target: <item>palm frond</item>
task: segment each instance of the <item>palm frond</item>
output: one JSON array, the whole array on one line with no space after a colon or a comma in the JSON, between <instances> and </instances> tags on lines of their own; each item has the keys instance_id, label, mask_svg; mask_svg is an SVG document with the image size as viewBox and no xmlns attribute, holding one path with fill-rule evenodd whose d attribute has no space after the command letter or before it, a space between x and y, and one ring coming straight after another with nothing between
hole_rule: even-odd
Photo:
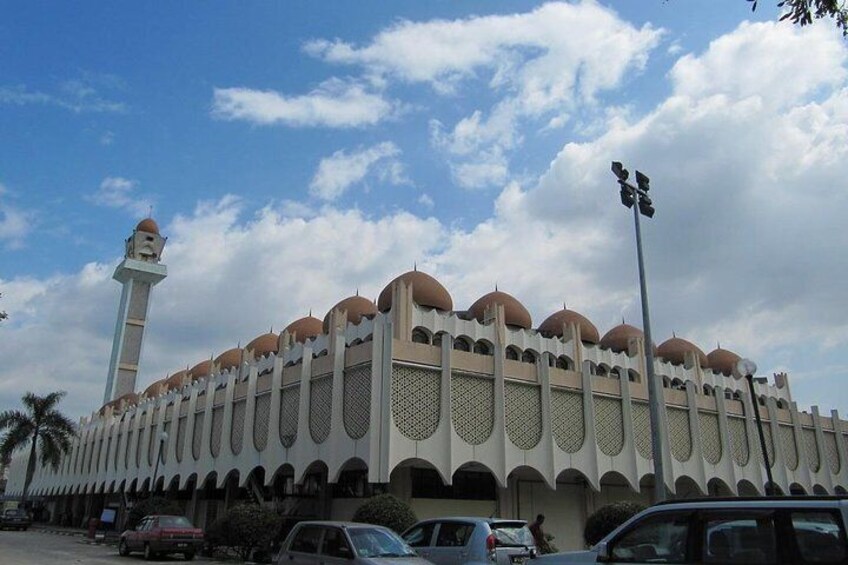
<instances>
[{"instance_id":1,"label":"palm frond","mask_svg":"<svg viewBox=\"0 0 848 565\"><path fill-rule=\"evenodd\" d=\"M4 461L9 460L15 451L26 446L32 437L33 430L25 426L11 428L3 437L2 441L0 441L0 460Z\"/></svg>"},{"instance_id":2,"label":"palm frond","mask_svg":"<svg viewBox=\"0 0 848 565\"><path fill-rule=\"evenodd\" d=\"M60 444L60 440L50 434L44 434L40 436L39 447L41 458L41 463L45 466L49 465L54 469L58 469L63 453Z\"/></svg>"},{"instance_id":3,"label":"palm frond","mask_svg":"<svg viewBox=\"0 0 848 565\"><path fill-rule=\"evenodd\" d=\"M64 435L72 436L76 435L76 426L73 421L56 410L52 410L45 414L40 424L40 429L50 429L55 431Z\"/></svg>"},{"instance_id":4,"label":"palm frond","mask_svg":"<svg viewBox=\"0 0 848 565\"><path fill-rule=\"evenodd\" d=\"M22 399L23 404L28 408L34 420L38 422L49 412L53 410L58 403L67 393L63 391L56 391L41 397L31 392L27 392Z\"/></svg>"}]
</instances>

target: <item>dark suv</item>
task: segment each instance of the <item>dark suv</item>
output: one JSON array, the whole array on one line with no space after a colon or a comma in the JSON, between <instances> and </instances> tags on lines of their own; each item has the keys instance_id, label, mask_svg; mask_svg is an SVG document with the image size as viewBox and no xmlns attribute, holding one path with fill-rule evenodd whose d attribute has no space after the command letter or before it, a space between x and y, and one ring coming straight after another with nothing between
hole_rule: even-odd
<instances>
[{"instance_id":1,"label":"dark suv","mask_svg":"<svg viewBox=\"0 0 848 565\"><path fill-rule=\"evenodd\" d=\"M6 509L0 517L0 529L8 529L25 530L29 528L32 522L29 513L24 509L19 508L15 509Z\"/></svg>"}]
</instances>

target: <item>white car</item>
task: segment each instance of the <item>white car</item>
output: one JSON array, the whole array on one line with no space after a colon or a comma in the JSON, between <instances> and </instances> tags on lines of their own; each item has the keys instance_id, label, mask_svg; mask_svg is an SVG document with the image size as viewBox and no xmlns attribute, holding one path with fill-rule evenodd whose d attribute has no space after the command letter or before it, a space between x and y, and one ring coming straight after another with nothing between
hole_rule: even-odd
<instances>
[{"instance_id":1,"label":"white car","mask_svg":"<svg viewBox=\"0 0 848 565\"><path fill-rule=\"evenodd\" d=\"M777 497L709 499L666 501L641 512L610 533L590 550L541 556L533 565L565 565L595 563L686 563L800 565L808 563L825 564L848 564L848 544L845 525L848 521L848 496L801 496L795 497Z\"/></svg>"}]
</instances>

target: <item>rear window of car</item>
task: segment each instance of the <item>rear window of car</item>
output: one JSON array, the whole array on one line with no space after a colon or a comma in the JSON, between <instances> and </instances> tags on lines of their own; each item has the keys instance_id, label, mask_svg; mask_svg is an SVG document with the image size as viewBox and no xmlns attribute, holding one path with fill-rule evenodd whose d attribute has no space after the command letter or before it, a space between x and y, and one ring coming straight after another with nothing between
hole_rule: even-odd
<instances>
[{"instance_id":1,"label":"rear window of car","mask_svg":"<svg viewBox=\"0 0 848 565\"><path fill-rule=\"evenodd\" d=\"M822 511L794 511L790 514L792 527L800 556L806 563L815 563L828 564L845 563L848 559L845 534L840 517L836 512Z\"/></svg>"},{"instance_id":2,"label":"rear window of car","mask_svg":"<svg viewBox=\"0 0 848 565\"><path fill-rule=\"evenodd\" d=\"M25 515L25 511L18 509L9 509L5 511L5 515L10 517L14 517L21 516Z\"/></svg>"},{"instance_id":3,"label":"rear window of car","mask_svg":"<svg viewBox=\"0 0 848 565\"><path fill-rule=\"evenodd\" d=\"M501 546L530 546L535 545L534 539L527 525L523 522L497 522L489 525L496 540L496 545Z\"/></svg>"},{"instance_id":4,"label":"rear window of car","mask_svg":"<svg viewBox=\"0 0 848 565\"><path fill-rule=\"evenodd\" d=\"M165 516L158 519L158 523L159 527L168 527L189 528L193 528L193 524L185 517L173 516Z\"/></svg>"}]
</instances>

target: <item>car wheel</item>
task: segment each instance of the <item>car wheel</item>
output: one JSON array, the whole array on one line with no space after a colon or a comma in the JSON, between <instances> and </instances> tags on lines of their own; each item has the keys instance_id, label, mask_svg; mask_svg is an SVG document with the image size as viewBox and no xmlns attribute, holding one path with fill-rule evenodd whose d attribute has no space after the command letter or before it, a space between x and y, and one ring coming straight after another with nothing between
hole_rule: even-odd
<instances>
[{"instance_id":1,"label":"car wheel","mask_svg":"<svg viewBox=\"0 0 848 565\"><path fill-rule=\"evenodd\" d=\"M190 561L194 559L195 555L195 553L193 552L185 552L184 555L185 560Z\"/></svg>"},{"instance_id":2,"label":"car wheel","mask_svg":"<svg viewBox=\"0 0 848 565\"><path fill-rule=\"evenodd\" d=\"M126 541L127 540L121 539L119 543L118 550L120 556L124 556L125 557L129 555L130 551Z\"/></svg>"},{"instance_id":3,"label":"car wheel","mask_svg":"<svg viewBox=\"0 0 848 565\"><path fill-rule=\"evenodd\" d=\"M144 549L144 558L147 560L151 560L155 558L155 554L151 549L149 544L145 544Z\"/></svg>"}]
</instances>

